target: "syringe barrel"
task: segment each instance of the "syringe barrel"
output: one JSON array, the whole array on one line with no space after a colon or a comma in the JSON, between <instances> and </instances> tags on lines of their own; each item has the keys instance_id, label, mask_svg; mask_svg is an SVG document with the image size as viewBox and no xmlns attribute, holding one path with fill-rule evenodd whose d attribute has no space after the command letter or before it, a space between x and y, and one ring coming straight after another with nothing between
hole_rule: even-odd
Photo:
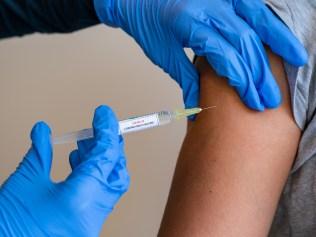
<instances>
[{"instance_id":1,"label":"syringe barrel","mask_svg":"<svg viewBox=\"0 0 316 237\"><path fill-rule=\"evenodd\" d=\"M119 128L120 134L124 134L143 130L150 128L156 127L170 123L172 120L172 116L171 112L167 111L163 111L155 113L146 115L138 117L127 119L119 122Z\"/></svg>"},{"instance_id":2,"label":"syringe barrel","mask_svg":"<svg viewBox=\"0 0 316 237\"><path fill-rule=\"evenodd\" d=\"M164 125L170 123L173 118L172 112L166 111L162 111L155 113L146 115L138 117L130 118L119 122L119 134L124 134L143 130ZM59 137L53 139L53 144L60 144L74 142L84 140L93 137L93 128L85 129L78 131L69 133Z\"/></svg>"}]
</instances>

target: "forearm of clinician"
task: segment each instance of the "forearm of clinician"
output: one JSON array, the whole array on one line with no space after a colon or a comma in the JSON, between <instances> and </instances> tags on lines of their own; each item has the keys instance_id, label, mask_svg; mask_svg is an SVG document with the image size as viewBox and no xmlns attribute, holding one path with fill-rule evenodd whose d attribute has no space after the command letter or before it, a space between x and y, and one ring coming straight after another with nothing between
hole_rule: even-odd
<instances>
[{"instance_id":1,"label":"forearm of clinician","mask_svg":"<svg viewBox=\"0 0 316 237\"><path fill-rule=\"evenodd\" d=\"M190 124L177 165L172 186L160 231L159 237L179 236L184 237L266 237L268 233L282 190L294 160L300 135L300 131L295 123L291 112L289 92L281 60L270 53L270 61L273 72L281 89L283 97L283 103L278 109L261 112L252 111L244 106L233 89L227 85L226 80L216 75L202 58L197 63L201 76L201 107L217 105L215 109L206 111L198 115L196 122Z\"/></svg>"},{"instance_id":2,"label":"forearm of clinician","mask_svg":"<svg viewBox=\"0 0 316 237\"><path fill-rule=\"evenodd\" d=\"M47 33L55 33L53 32L65 33L70 32L98 24L99 22L94 9L93 0L14 0L0 0L0 38L19 36L36 32Z\"/></svg>"}]
</instances>

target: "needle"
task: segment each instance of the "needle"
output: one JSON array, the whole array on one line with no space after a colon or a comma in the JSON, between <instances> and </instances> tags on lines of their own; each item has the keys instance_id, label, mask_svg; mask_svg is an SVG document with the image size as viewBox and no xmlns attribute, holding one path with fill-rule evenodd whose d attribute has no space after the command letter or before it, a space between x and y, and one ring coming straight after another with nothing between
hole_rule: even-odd
<instances>
[{"instance_id":1,"label":"needle","mask_svg":"<svg viewBox=\"0 0 316 237\"><path fill-rule=\"evenodd\" d=\"M216 108L216 106L209 106L211 107L202 108L202 110L213 109L211 108Z\"/></svg>"}]
</instances>

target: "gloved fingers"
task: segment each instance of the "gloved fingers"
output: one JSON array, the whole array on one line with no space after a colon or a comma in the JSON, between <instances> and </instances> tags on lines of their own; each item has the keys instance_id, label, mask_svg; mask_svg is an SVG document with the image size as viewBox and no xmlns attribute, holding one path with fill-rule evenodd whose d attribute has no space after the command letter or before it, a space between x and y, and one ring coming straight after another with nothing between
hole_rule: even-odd
<instances>
[{"instance_id":1,"label":"gloved fingers","mask_svg":"<svg viewBox=\"0 0 316 237\"><path fill-rule=\"evenodd\" d=\"M25 168L26 169L33 174L42 175L46 175L46 177L49 177L51 168L52 160L53 152L52 154L51 135L51 131L49 127L46 123L42 122L38 122L33 126L30 137L32 141L32 145L25 157L20 168L21 169Z\"/></svg>"},{"instance_id":2,"label":"gloved fingers","mask_svg":"<svg viewBox=\"0 0 316 237\"><path fill-rule=\"evenodd\" d=\"M80 157L79 150L74 150L70 153L69 158L69 162L72 170L74 170L81 162Z\"/></svg>"},{"instance_id":3,"label":"gloved fingers","mask_svg":"<svg viewBox=\"0 0 316 237\"><path fill-rule=\"evenodd\" d=\"M266 53L261 41L257 35L242 19L237 16L235 17L230 17L235 13L232 11L226 11L221 19L211 19L211 22L225 39L237 50L250 69L254 83L262 102L266 108L275 108L279 106L281 102L281 94L278 86L272 74Z\"/></svg>"},{"instance_id":4,"label":"gloved fingers","mask_svg":"<svg viewBox=\"0 0 316 237\"><path fill-rule=\"evenodd\" d=\"M95 111L93 122L94 136L95 142L100 142L105 144L106 145L111 145L111 142L118 142L119 136L118 137L119 131L119 126L117 118L115 114L111 108L105 105L100 105Z\"/></svg>"},{"instance_id":5,"label":"gloved fingers","mask_svg":"<svg viewBox=\"0 0 316 237\"><path fill-rule=\"evenodd\" d=\"M94 136L93 138L81 141L78 142L78 149L80 157L82 162L89 159L95 159L99 157L98 155L100 152L104 156L111 160L114 156L109 154L107 157L106 154L113 152L113 147L118 146L119 137L118 133L118 127L119 127L117 119L114 113L110 107L103 105L98 107L95 111L93 120L92 125L94 132Z\"/></svg>"},{"instance_id":6,"label":"gloved fingers","mask_svg":"<svg viewBox=\"0 0 316 237\"><path fill-rule=\"evenodd\" d=\"M208 62L213 68L219 76L222 76L227 78L230 85L234 87L238 93L241 99L249 108L261 111L263 111L264 107L261 101L256 88L249 68L237 50L230 44L217 32L210 27L202 25L195 31L190 40L190 46L198 56L206 56Z\"/></svg>"},{"instance_id":7,"label":"gloved fingers","mask_svg":"<svg viewBox=\"0 0 316 237\"><path fill-rule=\"evenodd\" d=\"M122 193L126 192L128 189L130 185L130 177L125 163L125 159L121 158L116 165L112 171L108 179L108 187L109 187L113 190L119 191Z\"/></svg>"},{"instance_id":8,"label":"gloved fingers","mask_svg":"<svg viewBox=\"0 0 316 237\"><path fill-rule=\"evenodd\" d=\"M81 162L79 152L76 150L71 153L70 158L70 163L73 170L65 182L76 183L79 185L84 184L86 179L90 182L92 181L95 185L101 185L101 189L104 194L103 201L106 200L107 204L114 203L119 199L122 194L128 190L130 182L130 179L126 164L123 145L123 138L124 137L120 136L120 143L118 146L118 160L114 163L106 159L89 159L85 161ZM113 195L108 195L111 193Z\"/></svg>"},{"instance_id":9,"label":"gloved fingers","mask_svg":"<svg viewBox=\"0 0 316 237\"><path fill-rule=\"evenodd\" d=\"M120 148L119 144L121 139L118 133L118 123L116 117L114 113L109 107L105 106L101 106L96 109L93 121L94 137L86 142L80 142L78 151L71 155L75 156L74 157L78 156L80 159L80 166L76 168L73 172L72 177L76 176L87 175L95 178L101 182L105 182L115 166L119 159L120 155ZM76 158L70 158L75 160L76 163Z\"/></svg>"},{"instance_id":10,"label":"gloved fingers","mask_svg":"<svg viewBox=\"0 0 316 237\"><path fill-rule=\"evenodd\" d=\"M92 149L95 143L95 138L89 138L91 139L82 140L77 142L78 151L78 155L81 157L80 160L81 161L82 161L86 158L86 154L88 154Z\"/></svg>"},{"instance_id":11,"label":"gloved fingers","mask_svg":"<svg viewBox=\"0 0 316 237\"><path fill-rule=\"evenodd\" d=\"M208 54L206 57L210 65L213 65L214 70L216 71L218 75L228 78L228 82L230 86L234 87L244 104L251 109L260 111L264 111L264 107L261 100L251 76L250 72L246 65L241 58L232 60L228 59L222 62L217 59L218 55L214 54ZM225 69L222 68L225 67Z\"/></svg>"},{"instance_id":12,"label":"gloved fingers","mask_svg":"<svg viewBox=\"0 0 316 237\"><path fill-rule=\"evenodd\" d=\"M86 156L85 155L91 150L93 145L94 145L94 138L89 138L91 139L82 140L77 142L77 145L78 149L72 151L69 156L69 162L72 169L73 170L81 163Z\"/></svg>"},{"instance_id":13,"label":"gloved fingers","mask_svg":"<svg viewBox=\"0 0 316 237\"><path fill-rule=\"evenodd\" d=\"M124 193L128 191L130 184L130 177L126 165L125 157L121 156L115 166L110 172L108 177L104 180L100 180L99 177L93 177L99 179L98 182L93 182L92 186L93 185L97 185L97 190L96 188L97 195L94 197L99 200L98 202L99 206L105 208L106 211L111 210L117 203ZM79 186L82 182L82 178L79 182Z\"/></svg>"},{"instance_id":14,"label":"gloved fingers","mask_svg":"<svg viewBox=\"0 0 316 237\"><path fill-rule=\"evenodd\" d=\"M128 190L130 183L130 178L126 163L126 161L124 151L124 142L122 138L120 140L120 157L114 168L110 174L107 180L108 185L113 189L118 190L122 192L126 192Z\"/></svg>"},{"instance_id":15,"label":"gloved fingers","mask_svg":"<svg viewBox=\"0 0 316 237\"><path fill-rule=\"evenodd\" d=\"M284 23L280 21L264 3L260 0L253 1L243 0L236 0L235 10L237 14L243 18L255 31L264 43L270 46L273 52L279 55L286 61L293 65L297 66L301 66L307 63L308 57L307 52L303 46L294 35L287 27Z\"/></svg>"},{"instance_id":16,"label":"gloved fingers","mask_svg":"<svg viewBox=\"0 0 316 237\"><path fill-rule=\"evenodd\" d=\"M199 77L196 69L192 63L188 58L183 49L179 44L173 49L174 53L170 57L168 68L169 70L168 72L172 78L176 81L182 90L184 103L186 108L193 108L198 106L199 102ZM191 120L194 120L194 116L188 118Z\"/></svg>"},{"instance_id":17,"label":"gloved fingers","mask_svg":"<svg viewBox=\"0 0 316 237\"><path fill-rule=\"evenodd\" d=\"M75 150L70 153L69 160L71 166L74 165L76 166L80 163L91 157L89 155L94 148L96 144L97 140L96 138L96 134L94 134L94 137L89 139L82 140L77 142L77 147L79 148ZM102 109L103 106L100 106L100 107L96 109L94 119L94 120L98 119L96 117L100 114L99 110L103 110ZM92 126L94 127L93 123ZM105 106L103 107L108 107L106 106ZM111 109L109 108L108 108L106 109ZM94 131L95 133L95 128Z\"/></svg>"}]
</instances>

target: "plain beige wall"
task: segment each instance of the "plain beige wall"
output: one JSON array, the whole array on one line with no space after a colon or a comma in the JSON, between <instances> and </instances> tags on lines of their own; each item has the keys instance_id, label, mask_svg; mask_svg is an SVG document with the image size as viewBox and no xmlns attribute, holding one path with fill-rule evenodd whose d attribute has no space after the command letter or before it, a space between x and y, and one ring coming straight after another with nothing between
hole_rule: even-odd
<instances>
[{"instance_id":1,"label":"plain beige wall","mask_svg":"<svg viewBox=\"0 0 316 237\"><path fill-rule=\"evenodd\" d=\"M54 134L60 134L90 126L94 108L101 104L108 104L116 111L119 118L167 109L182 107L182 99L180 90L174 82L164 73L147 59L133 40L119 30L108 28L104 26L97 26L77 33L65 35L36 35L0 41L0 101L1 105L0 128L1 139L0 146L0 179L1 183L13 172L30 145L29 132L33 124L38 120L44 120L50 124ZM156 236L166 201L177 157L185 131L185 120L168 126L139 133L132 134L125 136L127 159L132 181L129 192L124 196L114 212L104 226L101 236L130 237L147 237ZM54 148L54 158L52 176L53 180L61 180L69 173L68 154L73 149L74 145L62 145Z\"/></svg>"}]
</instances>

